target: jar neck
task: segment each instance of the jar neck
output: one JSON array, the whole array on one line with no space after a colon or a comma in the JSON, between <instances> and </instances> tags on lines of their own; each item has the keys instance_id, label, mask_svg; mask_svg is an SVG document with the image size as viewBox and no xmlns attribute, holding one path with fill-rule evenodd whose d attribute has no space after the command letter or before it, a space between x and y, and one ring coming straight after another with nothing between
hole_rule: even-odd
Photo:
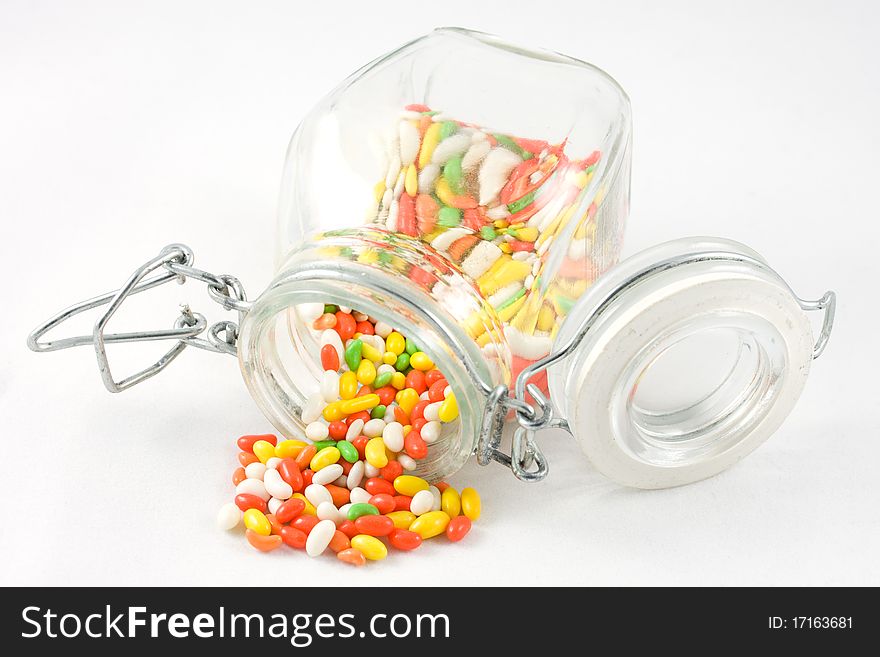
<instances>
[{"instance_id":1,"label":"jar neck","mask_svg":"<svg viewBox=\"0 0 880 657\"><path fill-rule=\"evenodd\" d=\"M479 434L485 398L494 385L510 383L510 355L499 320L475 287L461 271L423 243L372 226L321 234L305 241L285 257L276 278L256 302L245 320L240 341L240 364L250 392L274 425L285 435L299 437L304 427L299 417L307 396L317 388L321 370L314 334L295 309L305 304L326 303L349 306L393 327L414 340L444 374L459 402L458 434L435 444L427 458L419 462L418 473L436 480L459 470L473 451Z\"/></svg>"}]
</instances>

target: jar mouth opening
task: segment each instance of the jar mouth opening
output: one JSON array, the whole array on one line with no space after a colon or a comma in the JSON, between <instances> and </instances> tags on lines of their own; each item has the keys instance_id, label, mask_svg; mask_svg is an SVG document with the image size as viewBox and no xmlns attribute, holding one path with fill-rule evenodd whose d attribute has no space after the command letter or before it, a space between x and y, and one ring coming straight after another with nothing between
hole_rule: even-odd
<instances>
[{"instance_id":1,"label":"jar mouth opening","mask_svg":"<svg viewBox=\"0 0 880 657\"><path fill-rule=\"evenodd\" d=\"M687 321L647 347L623 373L611 412L617 435L622 438L622 447L644 463L654 466L686 466L725 452L735 445L766 417L779 393L787 362L783 341L774 327L761 318L745 316L729 317L726 323L712 316Z\"/></svg>"},{"instance_id":2,"label":"jar mouth opening","mask_svg":"<svg viewBox=\"0 0 880 657\"><path fill-rule=\"evenodd\" d=\"M412 297L412 288L390 276L377 275L375 270L335 261L330 263L311 262L289 268L260 298L249 313L243 326L239 352L241 368L249 390L263 412L280 432L291 438L301 438L305 428L301 416L307 397L317 391L323 370L320 363L320 333L309 326L314 319L305 318L298 310L320 303L350 307L392 327L414 340L444 374L458 402L459 418L444 427L440 438L430 446L426 457L418 461L414 473L433 481L441 479L459 470L474 450L482 418L483 382L492 381L485 361L469 353L469 342L460 334L461 328L448 322Z\"/></svg>"}]
</instances>

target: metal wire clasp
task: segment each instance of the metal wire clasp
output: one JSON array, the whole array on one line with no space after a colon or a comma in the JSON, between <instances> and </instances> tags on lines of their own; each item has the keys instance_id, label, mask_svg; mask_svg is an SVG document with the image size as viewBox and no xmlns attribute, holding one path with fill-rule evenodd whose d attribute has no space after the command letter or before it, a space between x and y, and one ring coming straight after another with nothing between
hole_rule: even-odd
<instances>
[{"instance_id":1,"label":"metal wire clasp","mask_svg":"<svg viewBox=\"0 0 880 657\"><path fill-rule=\"evenodd\" d=\"M193 312L185 303L171 329L109 334L105 332L107 324L128 296L151 289L172 281L183 283L187 277L207 283L209 295L227 310L236 310L239 314L239 323L250 306L243 287L236 278L226 275L215 275L193 268L194 254L190 248L181 244L171 244L132 273L120 289L91 298L60 311L29 334L27 342L30 349L37 352L54 351L89 344L93 345L104 385L111 392L120 392L155 375L166 367L189 345L219 353L235 355L239 324L229 321L220 321L208 327L207 321L203 315ZM116 380L112 375L106 352L106 343L152 341L175 340L175 344L156 362L140 371L121 380ZM41 338L49 331L78 314L105 305L109 306L96 322L92 334L41 342ZM148 278L150 274L161 269L165 272ZM198 337L207 330L207 339Z\"/></svg>"}]
</instances>

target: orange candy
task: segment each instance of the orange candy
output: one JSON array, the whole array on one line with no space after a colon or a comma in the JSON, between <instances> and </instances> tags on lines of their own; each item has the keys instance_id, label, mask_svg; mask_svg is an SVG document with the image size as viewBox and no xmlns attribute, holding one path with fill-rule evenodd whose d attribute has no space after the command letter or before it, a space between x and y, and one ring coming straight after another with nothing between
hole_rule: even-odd
<instances>
[{"instance_id":1,"label":"orange candy","mask_svg":"<svg viewBox=\"0 0 880 657\"><path fill-rule=\"evenodd\" d=\"M262 535L255 532L250 529L246 529L246 538L251 545L258 550L265 552L271 551L281 546L282 542L282 537L274 534L267 536Z\"/></svg>"},{"instance_id":2,"label":"orange candy","mask_svg":"<svg viewBox=\"0 0 880 657\"><path fill-rule=\"evenodd\" d=\"M298 467L302 470L306 469L314 456L318 452L314 445L309 445L302 450L295 460Z\"/></svg>"},{"instance_id":3,"label":"orange candy","mask_svg":"<svg viewBox=\"0 0 880 657\"><path fill-rule=\"evenodd\" d=\"M271 443L273 446L277 444L277 437L272 434L264 434L262 435L247 435L240 437L237 441L237 445L241 451L246 452L253 453L253 444L261 440Z\"/></svg>"},{"instance_id":4,"label":"orange candy","mask_svg":"<svg viewBox=\"0 0 880 657\"><path fill-rule=\"evenodd\" d=\"M356 321L350 313L344 313L341 311L336 312L336 324L334 328L337 332L342 340L343 344L349 339L352 338L356 330Z\"/></svg>"},{"instance_id":5,"label":"orange candy","mask_svg":"<svg viewBox=\"0 0 880 657\"><path fill-rule=\"evenodd\" d=\"M313 515L301 515L292 522L290 526L299 530L306 534L310 532L319 521L317 517Z\"/></svg>"},{"instance_id":6,"label":"orange candy","mask_svg":"<svg viewBox=\"0 0 880 657\"><path fill-rule=\"evenodd\" d=\"M288 457L282 460L277 469L282 479L291 486L295 493L304 489L304 484L301 470L293 458Z\"/></svg>"},{"instance_id":7,"label":"orange candy","mask_svg":"<svg viewBox=\"0 0 880 657\"><path fill-rule=\"evenodd\" d=\"M422 542L421 536L414 532L402 529L394 528L388 535L389 542L395 549L407 551L412 550L420 546Z\"/></svg>"},{"instance_id":8,"label":"orange candy","mask_svg":"<svg viewBox=\"0 0 880 657\"><path fill-rule=\"evenodd\" d=\"M329 544L329 548L334 552L337 553L350 548L350 542L349 537L338 529L334 532L334 535Z\"/></svg>"},{"instance_id":9,"label":"orange candy","mask_svg":"<svg viewBox=\"0 0 880 657\"><path fill-rule=\"evenodd\" d=\"M324 371L325 370L338 371L340 365L338 353L335 347L330 344L326 344L321 348L320 355L321 364Z\"/></svg>"},{"instance_id":10,"label":"orange candy","mask_svg":"<svg viewBox=\"0 0 880 657\"><path fill-rule=\"evenodd\" d=\"M266 517L269 522L272 529L272 535L280 535L282 529L282 525L274 514L266 514Z\"/></svg>"},{"instance_id":11,"label":"orange candy","mask_svg":"<svg viewBox=\"0 0 880 657\"><path fill-rule=\"evenodd\" d=\"M239 462L243 468L253 463L259 462L259 458L251 452L241 451L238 456Z\"/></svg>"},{"instance_id":12,"label":"orange candy","mask_svg":"<svg viewBox=\"0 0 880 657\"><path fill-rule=\"evenodd\" d=\"M446 535L449 540L453 542L458 542L470 531L472 524L469 518L463 515L461 515L451 519L446 528Z\"/></svg>"},{"instance_id":13,"label":"orange candy","mask_svg":"<svg viewBox=\"0 0 880 657\"><path fill-rule=\"evenodd\" d=\"M345 520L338 526L338 530L345 534L349 539L355 537L359 533L353 522L349 520Z\"/></svg>"},{"instance_id":14,"label":"orange candy","mask_svg":"<svg viewBox=\"0 0 880 657\"><path fill-rule=\"evenodd\" d=\"M293 548L300 549L304 549L307 539L307 534L303 531L292 526L283 526L279 535L285 544Z\"/></svg>"},{"instance_id":15,"label":"orange candy","mask_svg":"<svg viewBox=\"0 0 880 657\"><path fill-rule=\"evenodd\" d=\"M365 515L357 518L354 523L359 533L377 537L382 536L387 536L395 529L393 520L383 515Z\"/></svg>"},{"instance_id":16,"label":"orange candy","mask_svg":"<svg viewBox=\"0 0 880 657\"><path fill-rule=\"evenodd\" d=\"M348 548L337 553L337 559L355 566L363 566L366 562L365 556L358 550L354 548Z\"/></svg>"},{"instance_id":17,"label":"orange candy","mask_svg":"<svg viewBox=\"0 0 880 657\"><path fill-rule=\"evenodd\" d=\"M350 502L350 492L347 488L328 483L325 487L331 495L333 504L338 508Z\"/></svg>"},{"instance_id":18,"label":"orange candy","mask_svg":"<svg viewBox=\"0 0 880 657\"><path fill-rule=\"evenodd\" d=\"M367 480L363 486L371 495L386 494L393 496L395 495L395 491L391 482L377 477L374 477Z\"/></svg>"},{"instance_id":19,"label":"orange candy","mask_svg":"<svg viewBox=\"0 0 880 657\"><path fill-rule=\"evenodd\" d=\"M236 486L247 478L246 473L244 467L239 467L233 472L232 481L234 486Z\"/></svg>"},{"instance_id":20,"label":"orange candy","mask_svg":"<svg viewBox=\"0 0 880 657\"><path fill-rule=\"evenodd\" d=\"M276 511L275 516L278 521L283 524L289 523L295 518L302 514L305 509L305 502L298 498L290 498L281 504Z\"/></svg>"}]
</instances>

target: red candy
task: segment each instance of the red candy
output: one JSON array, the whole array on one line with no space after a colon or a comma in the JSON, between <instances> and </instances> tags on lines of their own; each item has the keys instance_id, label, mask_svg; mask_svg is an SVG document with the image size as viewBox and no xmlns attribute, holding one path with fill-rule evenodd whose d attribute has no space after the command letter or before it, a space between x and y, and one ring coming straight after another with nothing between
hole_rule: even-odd
<instances>
[{"instance_id":1,"label":"red candy","mask_svg":"<svg viewBox=\"0 0 880 657\"><path fill-rule=\"evenodd\" d=\"M314 476L314 471L308 468L304 469L301 474L302 477L303 487L304 488L311 485L313 476Z\"/></svg>"},{"instance_id":2,"label":"red candy","mask_svg":"<svg viewBox=\"0 0 880 657\"><path fill-rule=\"evenodd\" d=\"M420 396L427 388L424 373L418 370L413 369L405 376L405 387L414 389Z\"/></svg>"},{"instance_id":3,"label":"red candy","mask_svg":"<svg viewBox=\"0 0 880 657\"><path fill-rule=\"evenodd\" d=\"M427 422L424 417L419 418L411 420L411 427L413 431L419 432L422 428Z\"/></svg>"},{"instance_id":4,"label":"red candy","mask_svg":"<svg viewBox=\"0 0 880 657\"><path fill-rule=\"evenodd\" d=\"M432 402L429 400L421 400L415 405L410 413L410 418L412 422L414 422L419 419L423 419L424 415L424 409Z\"/></svg>"},{"instance_id":5,"label":"red candy","mask_svg":"<svg viewBox=\"0 0 880 657\"><path fill-rule=\"evenodd\" d=\"M389 495L385 493L374 495L367 501L377 508L380 514L385 515L395 510L395 502L393 496Z\"/></svg>"},{"instance_id":6,"label":"red candy","mask_svg":"<svg viewBox=\"0 0 880 657\"><path fill-rule=\"evenodd\" d=\"M428 446L417 431L411 430L404 439L404 448L407 454L414 459L418 460L427 457Z\"/></svg>"},{"instance_id":7,"label":"red candy","mask_svg":"<svg viewBox=\"0 0 880 657\"><path fill-rule=\"evenodd\" d=\"M261 498L251 494L239 494L235 496L234 501L237 507L243 512L251 508L256 509L265 514L267 511L267 503Z\"/></svg>"},{"instance_id":8,"label":"red candy","mask_svg":"<svg viewBox=\"0 0 880 657\"><path fill-rule=\"evenodd\" d=\"M295 493L302 490L305 486L302 474L298 465L293 458L287 457L278 464L277 469L282 479L291 486Z\"/></svg>"},{"instance_id":9,"label":"red candy","mask_svg":"<svg viewBox=\"0 0 880 657\"><path fill-rule=\"evenodd\" d=\"M395 549L406 551L412 550L420 546L422 542L421 536L414 532L403 529L395 528L388 535L389 542Z\"/></svg>"},{"instance_id":10,"label":"red candy","mask_svg":"<svg viewBox=\"0 0 880 657\"><path fill-rule=\"evenodd\" d=\"M447 384L446 380L441 378L430 386L428 393L430 403L442 401L445 399L444 392L448 384Z\"/></svg>"},{"instance_id":11,"label":"red candy","mask_svg":"<svg viewBox=\"0 0 880 657\"><path fill-rule=\"evenodd\" d=\"M360 333L364 335L374 335L374 326L368 321L364 321L356 323L356 333Z\"/></svg>"},{"instance_id":12,"label":"red candy","mask_svg":"<svg viewBox=\"0 0 880 657\"><path fill-rule=\"evenodd\" d=\"M445 378L441 371L437 369L432 369L425 373L425 381L427 386L430 387L437 381Z\"/></svg>"},{"instance_id":13,"label":"red candy","mask_svg":"<svg viewBox=\"0 0 880 657\"><path fill-rule=\"evenodd\" d=\"M326 344L321 349L320 353L321 365L324 370L337 371L339 370L340 364L338 353L335 347L330 344Z\"/></svg>"},{"instance_id":14,"label":"red candy","mask_svg":"<svg viewBox=\"0 0 880 657\"><path fill-rule=\"evenodd\" d=\"M345 422L338 420L329 423L328 430L330 438L337 441L345 438L348 428Z\"/></svg>"},{"instance_id":15,"label":"red candy","mask_svg":"<svg viewBox=\"0 0 880 657\"><path fill-rule=\"evenodd\" d=\"M355 537L359 533L354 523L349 520L345 520L339 525L337 529L347 536L349 539Z\"/></svg>"},{"instance_id":16,"label":"red candy","mask_svg":"<svg viewBox=\"0 0 880 657\"><path fill-rule=\"evenodd\" d=\"M365 423L371 419L369 411L359 411L361 412L354 413L348 416L345 420L346 423L349 427L355 420L360 419Z\"/></svg>"},{"instance_id":17,"label":"red candy","mask_svg":"<svg viewBox=\"0 0 880 657\"><path fill-rule=\"evenodd\" d=\"M388 406L394 401L397 391L393 386L388 385L374 391L379 397L381 406L382 405Z\"/></svg>"},{"instance_id":18,"label":"red candy","mask_svg":"<svg viewBox=\"0 0 880 657\"><path fill-rule=\"evenodd\" d=\"M364 435L360 435L351 441L352 445L357 449L360 459L363 460L365 457L365 448L367 443L369 442L370 438Z\"/></svg>"},{"instance_id":19,"label":"red candy","mask_svg":"<svg viewBox=\"0 0 880 657\"><path fill-rule=\"evenodd\" d=\"M283 542L290 547L298 549L304 549L307 539L307 533L302 530L292 526L284 526L281 530L280 535Z\"/></svg>"},{"instance_id":20,"label":"red candy","mask_svg":"<svg viewBox=\"0 0 880 657\"><path fill-rule=\"evenodd\" d=\"M385 494L392 496L395 496L395 491L391 482L385 480L377 477L375 477L367 480L363 487L372 495Z\"/></svg>"},{"instance_id":21,"label":"red candy","mask_svg":"<svg viewBox=\"0 0 880 657\"><path fill-rule=\"evenodd\" d=\"M384 479L391 482L397 477L403 474L403 466L397 461L390 461L387 465L380 469L380 476Z\"/></svg>"},{"instance_id":22,"label":"red candy","mask_svg":"<svg viewBox=\"0 0 880 657\"><path fill-rule=\"evenodd\" d=\"M313 515L301 515L292 522L290 526L300 530L301 531L306 534L310 533L310 532L319 521L317 517Z\"/></svg>"},{"instance_id":23,"label":"red candy","mask_svg":"<svg viewBox=\"0 0 880 657\"><path fill-rule=\"evenodd\" d=\"M245 452L253 453L253 444L258 441L263 440L275 445L277 444L277 437L271 434L266 434L262 435L247 435L240 437L237 441L238 448Z\"/></svg>"},{"instance_id":24,"label":"red candy","mask_svg":"<svg viewBox=\"0 0 880 657\"><path fill-rule=\"evenodd\" d=\"M395 510L398 511L402 510L409 511L412 497L403 495L395 495L393 499L394 499L395 503Z\"/></svg>"},{"instance_id":25,"label":"red candy","mask_svg":"<svg viewBox=\"0 0 880 657\"><path fill-rule=\"evenodd\" d=\"M298 498L290 498L281 504L276 511L275 517L280 523L285 524L290 522L295 518L301 515L306 506L304 501Z\"/></svg>"},{"instance_id":26,"label":"red candy","mask_svg":"<svg viewBox=\"0 0 880 657\"><path fill-rule=\"evenodd\" d=\"M472 525L470 519L463 515L461 515L451 519L446 529L446 534L448 539L453 542L459 542L470 530Z\"/></svg>"},{"instance_id":27,"label":"red candy","mask_svg":"<svg viewBox=\"0 0 880 657\"><path fill-rule=\"evenodd\" d=\"M354 523L356 528L360 533L378 537L389 535L395 528L392 519L384 515L365 515L357 518Z\"/></svg>"},{"instance_id":28,"label":"red candy","mask_svg":"<svg viewBox=\"0 0 880 657\"><path fill-rule=\"evenodd\" d=\"M352 338L356 330L356 321L350 313L343 313L341 310L336 313L337 322L334 328L337 332L342 340L343 344L349 339Z\"/></svg>"}]
</instances>

